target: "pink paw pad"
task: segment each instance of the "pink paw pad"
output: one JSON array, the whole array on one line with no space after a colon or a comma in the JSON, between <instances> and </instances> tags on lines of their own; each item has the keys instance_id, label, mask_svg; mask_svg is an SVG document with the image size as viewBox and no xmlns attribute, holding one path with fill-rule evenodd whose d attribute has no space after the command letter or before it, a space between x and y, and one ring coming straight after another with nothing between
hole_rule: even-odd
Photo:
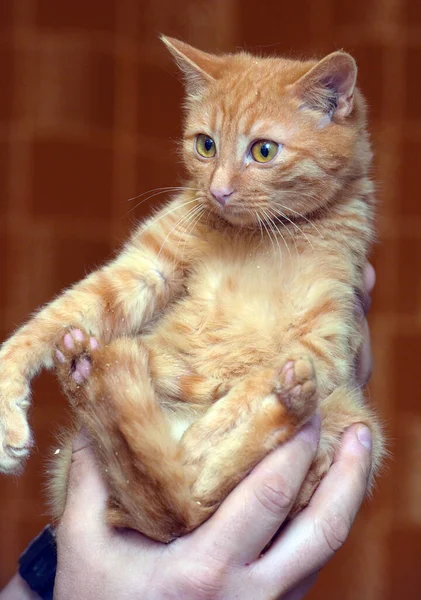
<instances>
[{"instance_id":1,"label":"pink paw pad","mask_svg":"<svg viewBox=\"0 0 421 600\"><path fill-rule=\"evenodd\" d=\"M280 376L275 389L281 400L287 409L295 414L296 418L300 419L311 414L315 408L317 401L317 387L316 376L312 362L306 357L300 357L294 360L288 360L281 369Z\"/></svg>"},{"instance_id":2,"label":"pink paw pad","mask_svg":"<svg viewBox=\"0 0 421 600\"><path fill-rule=\"evenodd\" d=\"M74 339L80 342L81 342L84 340L84 336L83 332L79 329L74 329L70 332Z\"/></svg>"},{"instance_id":3,"label":"pink paw pad","mask_svg":"<svg viewBox=\"0 0 421 600\"><path fill-rule=\"evenodd\" d=\"M64 337L64 344L66 348L70 350L74 349L74 342L73 338L70 333L66 333Z\"/></svg>"},{"instance_id":4,"label":"pink paw pad","mask_svg":"<svg viewBox=\"0 0 421 600\"><path fill-rule=\"evenodd\" d=\"M72 350L75 348L75 341L80 342L84 341L84 336L83 332L79 329L73 329L64 335L64 344L67 349Z\"/></svg>"},{"instance_id":5,"label":"pink paw pad","mask_svg":"<svg viewBox=\"0 0 421 600\"><path fill-rule=\"evenodd\" d=\"M294 362L295 361L288 361L283 367L282 372L284 379L285 385L290 386L293 382L295 377Z\"/></svg>"},{"instance_id":6,"label":"pink paw pad","mask_svg":"<svg viewBox=\"0 0 421 600\"><path fill-rule=\"evenodd\" d=\"M84 357L76 361L72 376L76 383L80 384L84 383L89 376L91 371L91 362L88 357Z\"/></svg>"},{"instance_id":7,"label":"pink paw pad","mask_svg":"<svg viewBox=\"0 0 421 600\"><path fill-rule=\"evenodd\" d=\"M90 340L90 346L91 350L95 350L99 348L99 344L97 340L93 337L91 337Z\"/></svg>"}]
</instances>

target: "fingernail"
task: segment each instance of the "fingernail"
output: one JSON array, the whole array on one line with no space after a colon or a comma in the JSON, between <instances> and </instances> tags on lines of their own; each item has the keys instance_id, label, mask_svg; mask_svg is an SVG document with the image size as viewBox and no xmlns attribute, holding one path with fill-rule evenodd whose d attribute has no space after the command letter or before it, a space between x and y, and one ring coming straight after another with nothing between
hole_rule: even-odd
<instances>
[{"instance_id":1,"label":"fingernail","mask_svg":"<svg viewBox=\"0 0 421 600\"><path fill-rule=\"evenodd\" d=\"M318 447L319 440L320 436L321 418L321 414L320 410L317 410L310 420L306 423L298 433L297 437L309 443L314 450Z\"/></svg>"},{"instance_id":2,"label":"fingernail","mask_svg":"<svg viewBox=\"0 0 421 600\"><path fill-rule=\"evenodd\" d=\"M370 429L366 426L362 425L358 427L357 432L357 436L361 444L369 451L371 450L372 444L372 437Z\"/></svg>"}]
</instances>

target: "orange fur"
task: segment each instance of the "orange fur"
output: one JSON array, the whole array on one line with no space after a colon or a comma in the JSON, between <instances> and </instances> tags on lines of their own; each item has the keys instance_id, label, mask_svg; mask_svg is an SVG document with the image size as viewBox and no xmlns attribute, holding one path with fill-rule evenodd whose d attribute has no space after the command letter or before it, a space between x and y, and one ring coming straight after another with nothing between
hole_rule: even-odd
<instances>
[{"instance_id":1,"label":"orange fur","mask_svg":"<svg viewBox=\"0 0 421 600\"><path fill-rule=\"evenodd\" d=\"M355 422L369 424L374 436L373 473L379 468L384 444L378 421L354 382L354 362L362 341L354 308L355 291L362 288L362 272L373 235L373 188L369 178L371 159L364 100L355 86L356 64L346 53L335 53L320 61L294 61L277 58L258 58L245 53L215 57L175 40L163 38L186 77L186 122L182 153L189 176L189 186L155 216L142 223L116 259L69 290L33 317L0 349L0 471L16 471L28 454L31 437L25 414L29 403L29 380L42 367L55 366L62 385L75 410L75 420L89 429L110 492L109 523L133 528L164 542L193 529L209 516L242 477L272 448L292 436L320 404L323 416L320 449L293 510L303 508L331 463L343 430ZM271 163L254 163L249 151L252 142L271 139L281 148ZM58 468L53 490L55 517L60 518L65 498L68 457ZM212 137L217 148L215 157L200 157L194 147L198 133ZM90 375L81 385L75 383L74 366L81 359L88 360ZM83 338L66 347L64 334L75 327ZM224 207L210 190L229 190ZM89 346L92 334L101 347Z\"/></svg>"}]
</instances>

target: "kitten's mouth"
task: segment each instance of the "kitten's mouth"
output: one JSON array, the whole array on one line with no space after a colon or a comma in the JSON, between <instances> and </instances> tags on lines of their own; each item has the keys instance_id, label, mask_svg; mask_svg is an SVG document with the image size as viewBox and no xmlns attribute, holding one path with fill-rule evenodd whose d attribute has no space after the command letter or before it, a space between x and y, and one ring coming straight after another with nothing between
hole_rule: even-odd
<instances>
[{"instance_id":1,"label":"kitten's mouth","mask_svg":"<svg viewBox=\"0 0 421 600\"><path fill-rule=\"evenodd\" d=\"M223 207L216 207L216 211L220 217L227 221L233 225L240 225L244 226L257 225L258 220L254 214L250 211L246 211L242 208L234 206L228 204Z\"/></svg>"},{"instance_id":2,"label":"kitten's mouth","mask_svg":"<svg viewBox=\"0 0 421 600\"><path fill-rule=\"evenodd\" d=\"M258 220L255 214L250 210L245 210L243 206L239 205L238 198L234 204L228 202L222 205L210 198L207 198L208 206L212 212L222 219L231 224L237 226L258 226Z\"/></svg>"}]
</instances>

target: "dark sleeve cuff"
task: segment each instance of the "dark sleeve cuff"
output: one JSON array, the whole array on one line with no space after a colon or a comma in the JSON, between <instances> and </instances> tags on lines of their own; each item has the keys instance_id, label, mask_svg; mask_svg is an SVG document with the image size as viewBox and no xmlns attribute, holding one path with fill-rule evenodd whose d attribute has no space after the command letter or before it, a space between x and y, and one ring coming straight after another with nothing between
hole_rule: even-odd
<instances>
[{"instance_id":1,"label":"dark sleeve cuff","mask_svg":"<svg viewBox=\"0 0 421 600\"><path fill-rule=\"evenodd\" d=\"M49 524L42 531L30 544L21 556L19 560L19 575L26 581L30 588L34 591L44 600L53 600L53 593L57 562L57 555L54 531Z\"/></svg>"}]
</instances>

